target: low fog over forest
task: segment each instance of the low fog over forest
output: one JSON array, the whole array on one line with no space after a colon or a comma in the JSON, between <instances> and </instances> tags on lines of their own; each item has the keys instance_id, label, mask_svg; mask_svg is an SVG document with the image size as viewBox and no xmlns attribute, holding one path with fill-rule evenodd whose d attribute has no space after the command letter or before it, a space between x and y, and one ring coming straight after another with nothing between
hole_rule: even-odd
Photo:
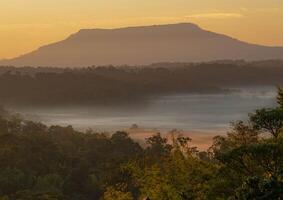
<instances>
[{"instance_id":1,"label":"low fog over forest","mask_svg":"<svg viewBox=\"0 0 283 200\"><path fill-rule=\"evenodd\" d=\"M18 68L9 66L4 66L0 68L0 103L6 105L77 105L134 103L143 102L144 98L160 95L202 93L225 93L236 87L265 86L279 86L283 81L283 62L274 60L272 61L244 62L245 61L228 61L205 63L165 63L155 64L148 66L113 66L77 68L64 68L42 67L37 68L29 67Z\"/></svg>"}]
</instances>

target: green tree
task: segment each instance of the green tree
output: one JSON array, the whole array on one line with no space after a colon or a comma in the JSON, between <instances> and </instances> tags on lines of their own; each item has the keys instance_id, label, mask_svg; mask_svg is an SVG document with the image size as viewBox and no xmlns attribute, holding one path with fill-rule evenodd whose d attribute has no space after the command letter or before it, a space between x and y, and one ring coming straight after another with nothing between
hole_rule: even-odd
<instances>
[{"instance_id":1,"label":"green tree","mask_svg":"<svg viewBox=\"0 0 283 200\"><path fill-rule=\"evenodd\" d=\"M242 121L239 121L235 123L232 123L232 130L227 133L227 136L217 136L213 138L213 143L211 147L210 146L209 151L213 153L215 157L231 150L235 148L237 148L243 145L246 145L258 143L260 138L259 137L260 134L258 130L248 123L246 123Z\"/></svg>"},{"instance_id":2,"label":"green tree","mask_svg":"<svg viewBox=\"0 0 283 200\"><path fill-rule=\"evenodd\" d=\"M257 129L263 131L269 132L273 137L277 138L279 135L283 126L283 109L279 108L274 108L266 109L268 108L258 109L255 113L250 114L250 120L256 130Z\"/></svg>"},{"instance_id":3,"label":"green tree","mask_svg":"<svg viewBox=\"0 0 283 200\"><path fill-rule=\"evenodd\" d=\"M279 87L278 89L277 102L280 106L283 110L283 92L282 88Z\"/></svg>"},{"instance_id":4,"label":"green tree","mask_svg":"<svg viewBox=\"0 0 283 200\"><path fill-rule=\"evenodd\" d=\"M117 184L119 185L107 187L106 190L103 195L103 200L134 200L134 199L131 193L126 191L125 192L126 186L122 184Z\"/></svg>"},{"instance_id":5,"label":"green tree","mask_svg":"<svg viewBox=\"0 0 283 200\"><path fill-rule=\"evenodd\" d=\"M260 199L259 196L263 196L262 197L262 200L264 196L270 197L264 199L277 199L282 198L283 194L282 185L283 187L283 139L271 139L270 140L261 142L256 144L246 145L236 148L226 153L221 155L220 161L224 164L226 168L230 169L233 174L239 178L241 182L237 189L239 197L242 195L242 199L245 199L243 196L245 194L251 197L246 199Z\"/></svg>"},{"instance_id":6,"label":"green tree","mask_svg":"<svg viewBox=\"0 0 283 200\"><path fill-rule=\"evenodd\" d=\"M214 175L216 168L211 164L202 162L194 156L188 143L190 141L187 137L178 136L177 138L173 138L173 143L168 154L160 154L164 157L153 163L144 165L144 162L140 161L134 162L128 165L128 169L131 171L134 182L139 188L141 196L146 196L153 200L166 200L170 199L174 200L193 199L205 199L208 193L206 192L209 185L209 180L211 180ZM160 139L158 135L158 141L166 141ZM165 144L162 148L166 148ZM147 156L151 156L151 154L147 154ZM155 135L155 139L157 139Z\"/></svg>"},{"instance_id":7,"label":"green tree","mask_svg":"<svg viewBox=\"0 0 283 200\"><path fill-rule=\"evenodd\" d=\"M148 146L146 149L146 153L149 158L153 158L151 160L155 161L154 162L158 161L162 162L160 161L167 156L169 156L172 149L173 148L172 145L168 144L166 138L162 137L160 133L158 133L146 139L146 143Z\"/></svg>"}]
</instances>

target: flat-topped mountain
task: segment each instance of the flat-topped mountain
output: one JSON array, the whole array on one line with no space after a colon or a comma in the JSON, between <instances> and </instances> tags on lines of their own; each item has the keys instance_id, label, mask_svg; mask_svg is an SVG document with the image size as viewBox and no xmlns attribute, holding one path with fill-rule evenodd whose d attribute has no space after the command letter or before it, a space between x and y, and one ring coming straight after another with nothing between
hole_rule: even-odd
<instances>
[{"instance_id":1,"label":"flat-topped mountain","mask_svg":"<svg viewBox=\"0 0 283 200\"><path fill-rule=\"evenodd\" d=\"M182 24L160 25L111 29L83 29L62 41L41 47L37 50L13 59L7 60L0 62L1 65L30 66L47 66L78 67L96 65L142 65L160 62L189 62L219 60L236 59L254 60L277 59L283 59L283 47L270 47L246 43L230 37L204 30L194 24L188 23L180 23Z\"/></svg>"}]
</instances>

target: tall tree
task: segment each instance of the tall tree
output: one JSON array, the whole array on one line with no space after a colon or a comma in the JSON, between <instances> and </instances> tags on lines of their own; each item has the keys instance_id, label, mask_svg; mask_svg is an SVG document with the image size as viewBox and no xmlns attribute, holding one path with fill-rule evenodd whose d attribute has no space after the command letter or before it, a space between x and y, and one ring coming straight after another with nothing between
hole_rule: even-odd
<instances>
[{"instance_id":1,"label":"tall tree","mask_svg":"<svg viewBox=\"0 0 283 200\"><path fill-rule=\"evenodd\" d=\"M283 109L283 89L279 87L278 90L277 101L281 108Z\"/></svg>"}]
</instances>

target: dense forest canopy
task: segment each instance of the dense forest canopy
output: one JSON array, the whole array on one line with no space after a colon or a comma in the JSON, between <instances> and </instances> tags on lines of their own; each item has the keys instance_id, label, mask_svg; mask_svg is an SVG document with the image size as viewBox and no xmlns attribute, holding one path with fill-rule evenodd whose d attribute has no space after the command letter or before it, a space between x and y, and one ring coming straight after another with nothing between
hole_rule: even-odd
<instances>
[{"instance_id":1,"label":"dense forest canopy","mask_svg":"<svg viewBox=\"0 0 283 200\"><path fill-rule=\"evenodd\" d=\"M24 68L6 67L0 67L0 103L5 104L28 105L26 104L39 105L45 105L88 104L96 104L100 103L107 104L120 103L143 102L145 98L160 95L164 95L180 93L216 93L229 92L229 88L238 87L263 86L277 86L283 83L283 61L277 61L246 62L242 61L219 61L208 63L163 63L137 67L124 66L116 67L111 66L70 69L54 68L50 67L42 68L22 67Z\"/></svg>"},{"instance_id":2,"label":"dense forest canopy","mask_svg":"<svg viewBox=\"0 0 283 200\"><path fill-rule=\"evenodd\" d=\"M160 133L146 139L147 146L143 148L124 132L117 132L111 135L90 131L82 132L74 130L71 126L64 127L58 126L47 126L43 124L25 120L16 115L12 115L1 108L0 127L0 200L91 200L95 199L108 200L132 200L137 199L168 200L239 199L243 200L250 199L274 200L283 198L283 92L279 89L278 96L278 106L273 108L264 108L257 110L249 115L249 120L236 122L226 136L218 136L214 138L213 145L206 151L201 151L190 145L191 139L183 136L173 129L171 139L164 138Z\"/></svg>"}]
</instances>

